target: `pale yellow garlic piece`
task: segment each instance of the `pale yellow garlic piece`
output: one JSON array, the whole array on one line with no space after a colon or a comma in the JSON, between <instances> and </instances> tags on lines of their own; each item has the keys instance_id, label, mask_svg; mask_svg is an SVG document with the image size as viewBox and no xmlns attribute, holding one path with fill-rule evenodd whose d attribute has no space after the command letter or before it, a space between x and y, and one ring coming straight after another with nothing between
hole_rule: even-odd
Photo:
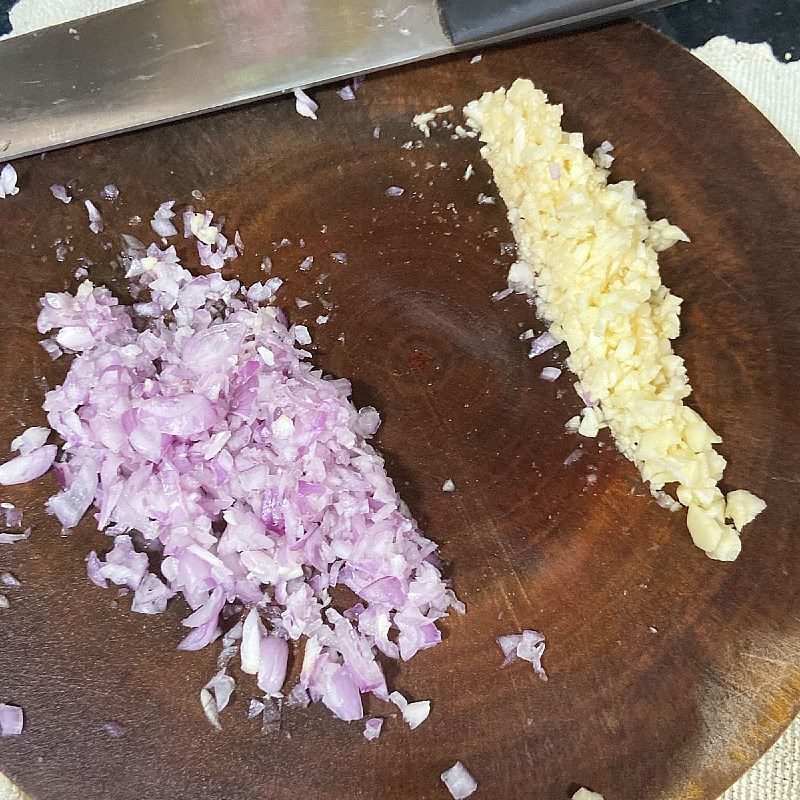
<instances>
[{"instance_id":1,"label":"pale yellow garlic piece","mask_svg":"<svg viewBox=\"0 0 800 800\"><path fill-rule=\"evenodd\" d=\"M746 525L753 521L766 507L765 501L750 492L746 490L735 490L728 493L725 513L725 517L732 520L735 528L739 531Z\"/></svg>"},{"instance_id":2,"label":"pale yellow garlic piece","mask_svg":"<svg viewBox=\"0 0 800 800\"><path fill-rule=\"evenodd\" d=\"M721 561L734 561L738 556L741 551L741 540L737 532L731 527L727 525L723 527L723 533L717 546L713 551L708 553L710 558Z\"/></svg>"},{"instance_id":3,"label":"pale yellow garlic piece","mask_svg":"<svg viewBox=\"0 0 800 800\"><path fill-rule=\"evenodd\" d=\"M666 220L650 221L631 181L608 184L609 169L599 168L583 150L583 135L561 130L562 107L549 104L546 95L522 78L508 88L486 93L464 109L468 122L484 142L480 153L490 164L517 241L518 261L512 267L508 278L515 288L535 296L538 315L549 324L552 335L569 346L567 365L578 377L577 393L597 404L567 422L567 430L594 437L605 426L609 427L620 451L634 463L655 492L674 484L678 500L689 508L687 523L693 540L714 559L733 560L741 548L738 534L724 522L730 517L738 530L764 508L747 492L729 494L727 504L718 486L727 463L712 447L722 441L698 413L683 404L691 391L683 360L672 351L671 340L679 336L681 300L661 284L657 253L689 236Z\"/></svg>"},{"instance_id":4,"label":"pale yellow garlic piece","mask_svg":"<svg viewBox=\"0 0 800 800\"><path fill-rule=\"evenodd\" d=\"M693 504L688 507L687 518L687 525L694 544L709 554L714 552L720 544L725 527L711 515L698 505Z\"/></svg>"}]
</instances>

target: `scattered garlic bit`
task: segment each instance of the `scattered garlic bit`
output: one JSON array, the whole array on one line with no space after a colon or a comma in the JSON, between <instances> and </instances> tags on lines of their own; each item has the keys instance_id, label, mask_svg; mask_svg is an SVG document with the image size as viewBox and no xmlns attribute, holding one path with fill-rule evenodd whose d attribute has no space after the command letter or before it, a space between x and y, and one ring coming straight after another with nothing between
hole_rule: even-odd
<instances>
[{"instance_id":1,"label":"scattered garlic bit","mask_svg":"<svg viewBox=\"0 0 800 800\"><path fill-rule=\"evenodd\" d=\"M469 130L460 125L454 127L454 132L451 136L451 140L452 139L477 138L477 134L475 131Z\"/></svg>"},{"instance_id":2,"label":"scattered garlic bit","mask_svg":"<svg viewBox=\"0 0 800 800\"><path fill-rule=\"evenodd\" d=\"M430 129L436 125L435 121L436 115L444 114L453 111L453 106L450 104L435 108L429 111L415 115L412 119L412 124L420 130L426 138L430 137Z\"/></svg>"},{"instance_id":3,"label":"scattered garlic bit","mask_svg":"<svg viewBox=\"0 0 800 800\"><path fill-rule=\"evenodd\" d=\"M592 159L599 168L609 169L615 159L609 154L615 149L612 143L606 140L593 152Z\"/></svg>"},{"instance_id":4,"label":"scattered garlic bit","mask_svg":"<svg viewBox=\"0 0 800 800\"><path fill-rule=\"evenodd\" d=\"M603 796L599 793L593 792L585 788L581 788L572 796L572 800L604 800Z\"/></svg>"},{"instance_id":5,"label":"scattered garlic bit","mask_svg":"<svg viewBox=\"0 0 800 800\"><path fill-rule=\"evenodd\" d=\"M448 479L443 482L442 491L445 492L451 492L455 491L455 485L452 479Z\"/></svg>"},{"instance_id":6,"label":"scattered garlic bit","mask_svg":"<svg viewBox=\"0 0 800 800\"><path fill-rule=\"evenodd\" d=\"M580 379L576 389L590 405L577 422L579 432L589 436L608 425L622 453L636 464L645 479L656 492L669 483L678 483L677 499L688 508L687 525L695 543L713 559L734 560L742 548L738 531L766 506L751 494L731 492L728 503L718 487L727 461L712 448L722 441L697 413L682 403L691 392L682 358L673 353L670 341L678 336L680 300L661 284L656 253L679 240L689 240L682 231L664 220L651 223L631 181L607 184L607 170L599 168L584 152L582 135L561 130L562 107L548 104L546 95L527 80L519 79L509 88L487 93L464 108L468 121L486 143L480 152L493 168L495 181L505 202L519 248L520 267L515 270L515 281L536 297L538 314L550 324L551 335L566 342L571 352L566 364ZM550 168L554 164L560 166L560 180L552 180ZM567 428L577 427L573 418Z\"/></svg>"}]
</instances>

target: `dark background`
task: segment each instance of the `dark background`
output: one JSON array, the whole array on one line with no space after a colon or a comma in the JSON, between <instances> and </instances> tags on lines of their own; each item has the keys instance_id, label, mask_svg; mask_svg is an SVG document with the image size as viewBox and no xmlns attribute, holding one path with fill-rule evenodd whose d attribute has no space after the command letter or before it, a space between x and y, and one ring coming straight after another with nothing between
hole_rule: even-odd
<instances>
[{"instance_id":1,"label":"dark background","mask_svg":"<svg viewBox=\"0 0 800 800\"><path fill-rule=\"evenodd\" d=\"M642 15L641 19L687 47L700 46L716 35L726 35L739 41L752 42L769 42L778 60L797 60L800 56L800 0L687 0L682 3L654 12ZM0 37L11 30L8 12L19 0L0 0Z\"/></svg>"}]
</instances>

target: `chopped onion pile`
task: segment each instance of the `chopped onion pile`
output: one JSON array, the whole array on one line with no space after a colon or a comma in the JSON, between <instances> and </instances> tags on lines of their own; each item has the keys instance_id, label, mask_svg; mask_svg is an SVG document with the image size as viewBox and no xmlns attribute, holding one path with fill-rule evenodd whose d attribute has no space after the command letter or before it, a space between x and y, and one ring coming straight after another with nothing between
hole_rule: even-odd
<instances>
[{"instance_id":1,"label":"chopped onion pile","mask_svg":"<svg viewBox=\"0 0 800 800\"><path fill-rule=\"evenodd\" d=\"M520 634L514 634L497 637L497 643L501 648L505 657L502 666L506 666L518 658L527 661L532 664L535 672L543 681L547 681L548 677L540 662L546 646L544 636L539 632L532 630L525 630Z\"/></svg>"},{"instance_id":2,"label":"chopped onion pile","mask_svg":"<svg viewBox=\"0 0 800 800\"><path fill-rule=\"evenodd\" d=\"M363 718L362 693L390 699L378 653L405 660L442 640L436 624L451 608L464 612L435 565L436 545L422 535L385 472L383 460L367 441L381 424L375 408L356 409L349 399L350 382L325 376L308 361L309 332L304 326L289 326L282 310L257 304L275 295L272 287L247 290L214 272L196 277L180 265L174 247L140 249L128 238L127 272L135 305L123 308L107 288L84 281L75 293L48 293L41 301L38 328L74 357L64 383L47 393L44 405L50 426L63 440L63 460L55 465L62 488L46 505L66 529L74 527L93 505L98 527L113 537L114 546L104 559L92 551L87 560L87 576L100 587L112 583L132 591L134 612L159 614L174 596L181 596L192 610L182 624L190 630L178 648L195 651L216 640L244 610L241 621L224 636L219 673L203 688L202 705L213 724L229 700L234 682L224 669L239 649L242 670L255 676L266 698L281 698L291 640L306 639L300 679L288 698L291 706L320 701L344 721ZM14 441L30 449L0 468L9 483L42 475L55 458L55 446L45 444L49 429L31 429ZM357 602L341 611L334 608L331 592L342 585L357 595ZM414 727L428 715L429 703L408 703L403 713ZM171 204L164 204L153 220L171 221ZM267 703L279 722L280 702Z\"/></svg>"}]
</instances>

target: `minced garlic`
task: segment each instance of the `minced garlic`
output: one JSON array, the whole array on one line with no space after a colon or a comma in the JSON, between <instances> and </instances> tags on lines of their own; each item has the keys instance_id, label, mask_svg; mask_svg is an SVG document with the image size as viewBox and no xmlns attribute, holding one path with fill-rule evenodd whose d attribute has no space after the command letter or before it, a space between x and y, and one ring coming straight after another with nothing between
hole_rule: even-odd
<instances>
[{"instance_id":1,"label":"minced garlic","mask_svg":"<svg viewBox=\"0 0 800 800\"><path fill-rule=\"evenodd\" d=\"M581 788L572 796L572 800L604 800L603 796L599 793L593 792L585 788Z\"/></svg>"},{"instance_id":2,"label":"minced garlic","mask_svg":"<svg viewBox=\"0 0 800 800\"><path fill-rule=\"evenodd\" d=\"M550 333L569 346L568 366L580 379L574 386L588 407L568 427L590 437L607 425L624 455L634 462L654 492L674 482L678 501L688 507L687 524L694 542L714 560L735 560L741 548L739 530L765 508L764 502L744 490L731 492L726 500L718 486L727 462L712 447L722 441L702 418L682 402L691 392L683 361L672 350L670 340L678 337L680 300L661 284L656 253L689 237L665 220L649 222L644 202L635 196L633 182L607 183L608 172L585 153L582 133L565 133L560 126L563 107L547 104L547 97L528 80L518 79L511 88L488 92L464 109L468 121L485 143L480 153L490 164L517 241L519 260L510 270L509 285L534 295L539 315L550 324ZM607 156L610 146L605 143L599 156Z\"/></svg>"}]
</instances>

